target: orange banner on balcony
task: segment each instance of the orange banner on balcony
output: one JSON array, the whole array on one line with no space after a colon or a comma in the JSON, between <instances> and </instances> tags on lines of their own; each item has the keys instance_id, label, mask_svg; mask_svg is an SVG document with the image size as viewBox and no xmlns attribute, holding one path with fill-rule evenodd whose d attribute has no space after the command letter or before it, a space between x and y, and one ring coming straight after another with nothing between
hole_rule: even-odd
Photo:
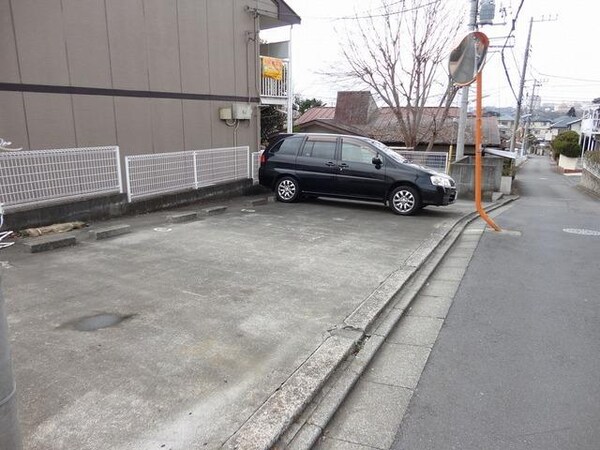
<instances>
[{"instance_id":1,"label":"orange banner on balcony","mask_svg":"<svg viewBox=\"0 0 600 450\"><path fill-rule=\"evenodd\" d=\"M274 79L282 82L283 76L283 60L277 58L262 56L262 76L268 78Z\"/></svg>"}]
</instances>

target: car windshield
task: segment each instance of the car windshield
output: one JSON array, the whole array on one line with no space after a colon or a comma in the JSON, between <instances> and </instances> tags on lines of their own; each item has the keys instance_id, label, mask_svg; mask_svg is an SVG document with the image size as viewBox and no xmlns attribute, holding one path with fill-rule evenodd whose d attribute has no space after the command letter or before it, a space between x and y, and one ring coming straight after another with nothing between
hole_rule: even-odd
<instances>
[{"instance_id":1,"label":"car windshield","mask_svg":"<svg viewBox=\"0 0 600 450\"><path fill-rule=\"evenodd\" d=\"M408 163L408 160L401 155L380 142L375 140L369 140L369 144L370 143L387 156L401 163Z\"/></svg>"}]
</instances>

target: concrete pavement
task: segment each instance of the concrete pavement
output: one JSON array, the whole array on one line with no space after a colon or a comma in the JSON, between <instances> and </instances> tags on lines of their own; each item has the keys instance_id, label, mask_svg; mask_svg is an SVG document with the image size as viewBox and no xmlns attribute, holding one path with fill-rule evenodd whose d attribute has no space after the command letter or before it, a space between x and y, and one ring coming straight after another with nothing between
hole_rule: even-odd
<instances>
[{"instance_id":1,"label":"concrete pavement","mask_svg":"<svg viewBox=\"0 0 600 450\"><path fill-rule=\"evenodd\" d=\"M261 408L294 381L294 375L309 370L317 355L329 364L338 364L351 349L370 319L403 282L460 219L472 209L472 204L460 202L447 208L428 208L418 217L398 218L380 205L320 200L290 205L275 203L250 207L244 202L233 202L225 214L187 223L167 223L168 212L133 218L131 233L100 241L82 240L77 246L32 256L16 245L2 252L5 294L19 395L21 420L26 449L60 449L217 448L227 442L245 449L244 429L260 416ZM80 331L81 322L107 319L121 322L95 331ZM274 429L289 425L290 418L275 420ZM358 330L358 334L344 333L344 327ZM315 376L315 386L324 381Z\"/></svg>"}]
</instances>

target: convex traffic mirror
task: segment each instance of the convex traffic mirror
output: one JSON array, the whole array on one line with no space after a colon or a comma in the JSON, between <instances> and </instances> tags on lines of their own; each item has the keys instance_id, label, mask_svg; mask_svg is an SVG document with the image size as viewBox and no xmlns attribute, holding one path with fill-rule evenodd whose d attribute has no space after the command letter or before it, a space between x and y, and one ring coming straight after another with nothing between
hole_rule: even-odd
<instances>
[{"instance_id":1,"label":"convex traffic mirror","mask_svg":"<svg viewBox=\"0 0 600 450\"><path fill-rule=\"evenodd\" d=\"M455 49L451 52L449 60L449 70L450 76L454 84L458 86L467 86L473 82L483 66L489 44L489 39L483 32L472 32L467 35Z\"/></svg>"}]
</instances>

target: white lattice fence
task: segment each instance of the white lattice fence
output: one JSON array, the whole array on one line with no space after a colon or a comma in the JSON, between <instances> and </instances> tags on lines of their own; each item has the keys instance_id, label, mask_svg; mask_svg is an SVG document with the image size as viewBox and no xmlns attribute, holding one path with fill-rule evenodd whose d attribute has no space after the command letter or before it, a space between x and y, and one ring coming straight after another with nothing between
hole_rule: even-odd
<instances>
[{"instance_id":1,"label":"white lattice fence","mask_svg":"<svg viewBox=\"0 0 600 450\"><path fill-rule=\"evenodd\" d=\"M189 190L212 185L250 178L249 147L237 147L154 154L138 155L126 157L126 173L128 196L130 202L140 199Z\"/></svg>"},{"instance_id":2,"label":"white lattice fence","mask_svg":"<svg viewBox=\"0 0 600 450\"><path fill-rule=\"evenodd\" d=\"M196 157L197 187L205 186L237 180L251 178L249 155L249 147L234 147L232 148L226 148L195 151Z\"/></svg>"},{"instance_id":3,"label":"white lattice fence","mask_svg":"<svg viewBox=\"0 0 600 450\"><path fill-rule=\"evenodd\" d=\"M60 203L123 192L121 181L119 153L119 148L115 146L97 147L6 152L0 153L0 204L5 211L9 212L14 209L42 206L49 203Z\"/></svg>"},{"instance_id":4,"label":"white lattice fence","mask_svg":"<svg viewBox=\"0 0 600 450\"><path fill-rule=\"evenodd\" d=\"M448 154L445 152L430 152L424 151L402 150L397 149L392 147L392 149L412 163L418 164L435 170L439 172L447 173L448 168Z\"/></svg>"}]
</instances>

